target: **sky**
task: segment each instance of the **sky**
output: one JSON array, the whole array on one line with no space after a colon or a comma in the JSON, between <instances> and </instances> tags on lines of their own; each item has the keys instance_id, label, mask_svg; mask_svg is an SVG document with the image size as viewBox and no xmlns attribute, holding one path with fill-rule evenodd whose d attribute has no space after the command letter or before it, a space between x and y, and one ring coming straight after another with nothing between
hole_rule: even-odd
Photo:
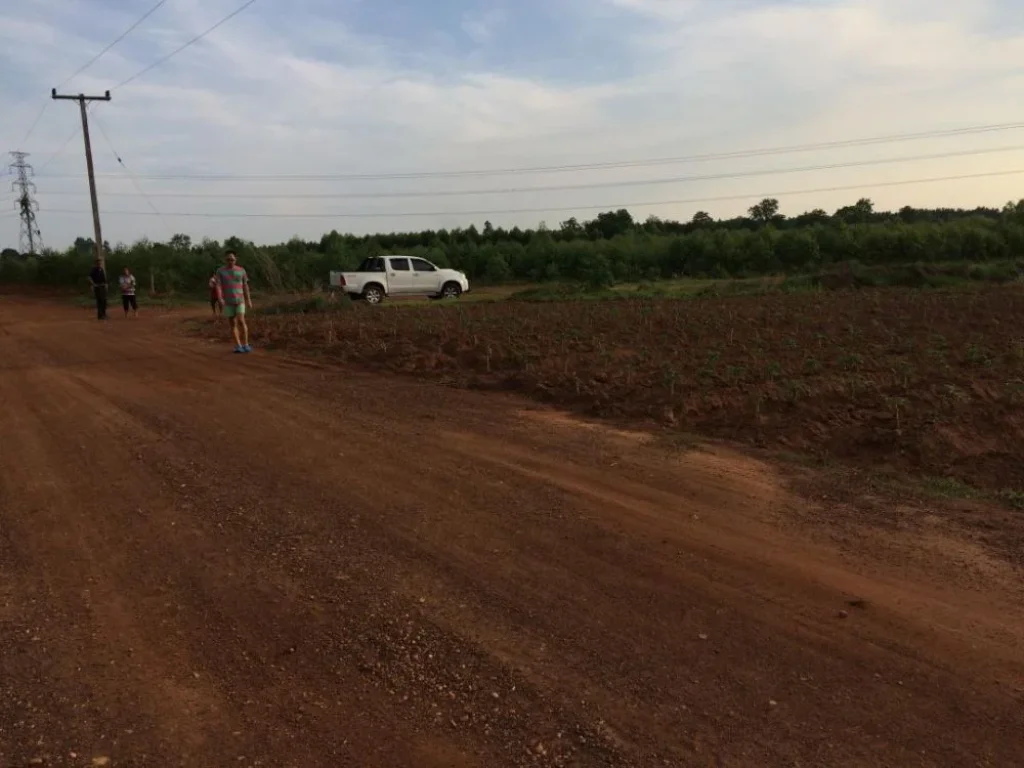
<instances>
[{"instance_id":1,"label":"sky","mask_svg":"<svg viewBox=\"0 0 1024 768\"><path fill-rule=\"evenodd\" d=\"M537 226L627 206L635 216L689 220L699 209L721 218L738 215L764 196L778 196L783 214L840 207L867 196L880 208L998 205L1024 197L1024 15L1020 0L295 0L259 0L209 35L121 88L117 86L233 12L244 0L169 0L87 70L64 82L154 5L156 0L3 0L0 4L0 150L27 150L36 173L39 224L45 245L61 248L92 232L79 111L75 102L49 100L50 90L112 96L89 110L104 238L112 243L187 233L194 238L239 236L259 243L318 237L325 231L368 233L475 225ZM18 228L8 176L0 179L0 247L17 246ZM867 144L838 144L867 138L1019 124L997 130ZM1021 174L929 182L918 180L1022 170ZM801 146L805 150L756 154L756 150Z\"/></svg>"}]
</instances>

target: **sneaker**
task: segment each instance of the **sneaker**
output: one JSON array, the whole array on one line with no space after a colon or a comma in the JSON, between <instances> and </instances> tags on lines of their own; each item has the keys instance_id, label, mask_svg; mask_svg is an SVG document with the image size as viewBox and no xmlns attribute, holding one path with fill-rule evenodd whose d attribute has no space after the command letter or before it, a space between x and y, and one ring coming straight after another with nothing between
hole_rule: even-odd
<instances>
[{"instance_id":1,"label":"sneaker","mask_svg":"<svg viewBox=\"0 0 1024 768\"><path fill-rule=\"evenodd\" d=\"M245 352L244 348L241 346L236 346L233 351L236 354L241 354Z\"/></svg>"},{"instance_id":2,"label":"sneaker","mask_svg":"<svg viewBox=\"0 0 1024 768\"><path fill-rule=\"evenodd\" d=\"M252 349L251 345L247 344L242 346L242 350L243 352L248 353L252 352Z\"/></svg>"}]
</instances>

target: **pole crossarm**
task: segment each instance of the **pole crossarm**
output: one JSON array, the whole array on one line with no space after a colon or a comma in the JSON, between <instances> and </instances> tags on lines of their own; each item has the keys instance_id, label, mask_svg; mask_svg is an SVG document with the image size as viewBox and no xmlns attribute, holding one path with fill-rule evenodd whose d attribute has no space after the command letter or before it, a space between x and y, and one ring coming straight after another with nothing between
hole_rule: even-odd
<instances>
[{"instance_id":1,"label":"pole crossarm","mask_svg":"<svg viewBox=\"0 0 1024 768\"><path fill-rule=\"evenodd\" d=\"M92 101L111 101L111 94L108 89L103 96L89 96L82 94L75 95L69 94L58 94L55 87L51 92L52 99L57 100Z\"/></svg>"}]
</instances>

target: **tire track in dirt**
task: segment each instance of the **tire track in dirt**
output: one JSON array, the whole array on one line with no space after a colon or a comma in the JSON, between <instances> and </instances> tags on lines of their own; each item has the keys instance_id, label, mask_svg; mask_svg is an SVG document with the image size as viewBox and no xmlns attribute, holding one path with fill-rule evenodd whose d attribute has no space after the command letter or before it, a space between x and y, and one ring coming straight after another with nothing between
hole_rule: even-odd
<instances>
[{"instance_id":1,"label":"tire track in dirt","mask_svg":"<svg viewBox=\"0 0 1024 768\"><path fill-rule=\"evenodd\" d=\"M184 759L205 764L229 764L242 754L273 754L280 765L371 765L377 752L386 766L394 760L432 764L395 721L382 712L354 731L351 725L374 711L373 692L335 672L330 681L345 698L355 693L360 713L353 712L349 703L319 723L320 738L308 739L315 716L302 719L302 707L325 707L324 700L303 701L316 686L303 686L276 658L296 644L294 625L311 623L284 598L303 591L280 574L239 562L230 547L222 549L189 513L217 511L216 504L195 504L167 492L165 478L121 448L141 444L162 447L173 467L174 449L166 435L150 430L104 399L99 388L37 366L20 383L5 378L3 391L17 416L10 434L39 437L16 455L5 456L7 466L59 467L68 465L69 452L76 454L76 472L104 481L105 516L70 494L64 477L48 481L46 493L34 494L31 486L11 484L10 496L48 514L14 530L28 562L46 561L42 547L53 549L52 540L40 541L40 531L57 530L66 544L57 556L71 567L46 571L47 595L65 601L67 614L87 612L87 636L79 639L74 653L60 654L80 665L51 675L56 679L80 678L78 700L118 700L114 708L89 717L131 725L128 736L108 738L88 727L75 733L73 711L46 725L72 750L84 751L90 739L99 740L92 752L119 754L131 764L162 765ZM116 695L99 658L111 656L120 661ZM253 724L267 716L250 711L256 703L278 710L272 730ZM450 760L458 751L435 737L432 748ZM36 744L24 755L55 754L51 744ZM25 392L46 392L46 403L18 396ZM139 747L132 735L142 737L157 753ZM81 579L91 586L84 595L73 587ZM74 421L83 432L65 430ZM85 434L90 446L75 442Z\"/></svg>"},{"instance_id":2,"label":"tire track in dirt","mask_svg":"<svg viewBox=\"0 0 1024 768\"><path fill-rule=\"evenodd\" d=\"M260 477L283 469L280 463L284 457L309 452L303 445L284 448L276 443L275 437L283 429L298 427L304 443L321 446L329 437L320 426L303 423L304 412L293 410L284 394L277 404L278 413L270 412L258 422L216 422L216 409L207 403L197 403L192 406L200 411L194 414L176 413L173 421L152 402L134 403L126 387L115 377L91 373L90 377L105 376L100 387L81 380L78 385L97 392L104 391L110 400L139 420L152 422L145 430L150 434L181 434L187 447L183 455L198 457L203 447L188 436L198 434L205 424L219 432L226 432L256 449L255 454L270 460L273 464L257 471ZM385 553L400 549L414 559L424 554L411 538L403 540L382 530L372 532L361 526L359 533L364 536L372 535L380 540L377 548L360 550L351 536L345 536L346 567L350 570L371 569L360 575L366 580L383 580L396 589L402 586L396 575L402 568L400 561ZM396 504L400 507L422 506L422 496L401 490L400 471L396 468L391 474L395 479L384 499L375 489L366 487L356 496L357 506L369 507ZM289 566L306 585L303 589L312 587L314 573L322 563L333 561L331 554L316 547L305 549L299 547L289 552ZM477 667L476 673L480 678L494 680L508 677L508 673L500 663L489 662L471 642L460 648L457 643L450 651ZM323 484L321 479L306 477L298 487L274 490L284 498L289 496L310 498L311 493L318 494L322 505L336 487L334 483ZM371 628L357 659L376 655L388 655L388 649L381 646L378 629ZM180 457L170 476L195 478L208 464L192 459L183 462ZM312 526L322 522L318 539L325 541L338 535L336 519L318 521L316 514L305 517L304 526ZM570 730L565 724L538 722L529 729L537 733L552 734L553 742L558 731ZM315 448L307 459L293 463L292 470L298 475L309 475L303 470L314 462L323 460L323 454ZM380 612L372 606L388 601L388 595L374 594L362 600L364 611L370 616ZM420 682L431 674L430 665L421 660L421 668L401 681L407 686ZM156 459L166 442L146 447L150 465L164 463ZM415 595L404 595L405 605L396 607L396 611L411 611L417 606ZM376 463L376 459L366 470L376 468L376 476L386 478L389 465ZM525 695L531 695L523 684L512 682L511 687ZM434 638L435 645L450 644L451 638ZM357 599L350 588L345 598L350 603ZM273 520L272 527L287 525L288 520ZM430 632L429 620L418 632ZM260 405L250 400L247 405L261 411ZM353 626L349 615L350 630L357 634L361 629ZM586 726L573 726L573 730L587 731ZM596 735L590 738L595 745L602 739ZM435 670L433 675L439 679L445 675ZM189 484L201 484L205 481L192 479ZM303 645L310 646L310 637L305 637ZM353 568L353 555L360 568ZM421 484L416 490L421 493L424 489ZM357 456L363 452L355 446Z\"/></svg>"},{"instance_id":3,"label":"tire track in dirt","mask_svg":"<svg viewBox=\"0 0 1024 768\"><path fill-rule=\"evenodd\" d=\"M298 408L293 407L294 403L288 403L283 405L279 403L278 408L288 412L278 415L282 423L273 423L274 429L267 430L267 434L278 434L280 429L286 424L301 425L302 432L310 437L310 442L316 444L322 444L330 440L329 433L323 433L322 425L318 426L318 416ZM726 595L721 584L715 585L714 590L717 597L727 597L732 601L750 600L750 591L759 572L763 571L765 564L755 560L752 567L745 568L750 572L747 582L740 588L734 589L731 594ZM650 492L638 487L630 487L628 483L624 486L629 489L633 495L627 494L618 500L622 502L623 498L632 500L625 503L635 510L637 504L646 504L652 510L657 509L657 504L667 505L670 500L663 493L653 502L640 501L646 496L651 496ZM602 484L601 480L595 477L589 477L590 485L587 478L581 479L577 477L569 489L572 493L588 492L588 488L593 487L600 488ZM487 452L483 450L483 444L477 441L467 453L477 460L487 457ZM521 453L517 454L514 448L509 448L506 443L502 445L506 456L511 455L528 467L530 462ZM317 460L317 454L313 453L304 457L295 464L294 468L297 472L303 467ZM713 549L735 548L736 541L723 540L719 538L717 546ZM443 434L439 443L434 450L443 452L441 445L450 443L453 438L453 434ZM365 467L370 472L375 465L378 473L389 465L379 463L377 457ZM782 628L786 622L794 618L790 615L777 622L776 630L786 632ZM818 622L812 620L806 622L805 631L813 633L813 629ZM743 498L734 490L731 494L736 498L730 499L734 504L743 503ZM819 605L820 615L827 615L831 609L826 605ZM739 562L733 562L732 571L744 571ZM722 504L730 500L720 495L715 501L716 504ZM564 471L571 473L566 477L572 477L571 469L566 469L563 463L560 467L560 474ZM731 484L725 481L720 481L716 486L726 488ZM840 595L834 595L834 605L841 605ZM420 559L425 555L421 550L411 554ZM505 469L517 469L515 463L506 463ZM368 446L356 445L357 451L362 453ZM761 486L754 486L755 491L764 492L763 480ZM247 442L258 438L254 436L245 435ZM744 556L751 556L755 552L749 548ZM435 496L440 496L442 489L434 489ZM595 568L600 568L600 563L595 559L594 564ZM609 498L598 498L606 505ZM411 499L406 495L404 503L410 503ZM877 656L884 659L884 652L880 652ZM375 501L379 504L382 500L378 497ZM587 660L599 663L599 660ZM711 480L709 475L705 480ZM372 498L365 501L374 501ZM868 639L862 638L865 643Z\"/></svg>"},{"instance_id":4,"label":"tire track in dirt","mask_svg":"<svg viewBox=\"0 0 1024 768\"><path fill-rule=\"evenodd\" d=\"M999 662L1010 663L1024 660L1024 641L1014 630L1024 618L1020 606L972 595L951 607L948 585L939 589L906 583L880 572L866 577L834 562L835 552L796 541L771 524L781 506L801 503L785 495L764 469L743 456L699 451L680 462L694 485L685 497L565 462L556 463L554 457L474 434L445 433L448 443L457 447L466 455L556 486L574 495L592 499L597 510L617 509L637 517L636 525L649 529L651 537L670 536L727 567L733 577L746 571L753 577L735 592L757 593L757 580L770 573L773 581L787 579L793 588L802 585L804 601L816 590L815 608L822 613L853 598L871 603L875 615L880 608L891 619L912 620L930 635L940 629L955 639L982 634L999 638L1006 649L987 647L979 660L998 652ZM914 604L922 615L910 616L901 605Z\"/></svg>"}]
</instances>

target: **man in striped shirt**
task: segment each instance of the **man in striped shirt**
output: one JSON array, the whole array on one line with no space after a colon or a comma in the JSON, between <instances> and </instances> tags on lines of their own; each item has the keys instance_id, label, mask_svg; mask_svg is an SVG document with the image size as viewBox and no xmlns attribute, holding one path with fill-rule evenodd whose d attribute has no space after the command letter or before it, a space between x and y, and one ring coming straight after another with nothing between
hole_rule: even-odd
<instances>
[{"instance_id":1,"label":"man in striped shirt","mask_svg":"<svg viewBox=\"0 0 1024 768\"><path fill-rule=\"evenodd\" d=\"M226 263L224 267L219 268L216 274L217 290L223 315L229 319L235 344L234 353L251 353L245 316L247 306L252 308L252 303L246 270L237 264L237 255L230 249L226 254Z\"/></svg>"}]
</instances>

